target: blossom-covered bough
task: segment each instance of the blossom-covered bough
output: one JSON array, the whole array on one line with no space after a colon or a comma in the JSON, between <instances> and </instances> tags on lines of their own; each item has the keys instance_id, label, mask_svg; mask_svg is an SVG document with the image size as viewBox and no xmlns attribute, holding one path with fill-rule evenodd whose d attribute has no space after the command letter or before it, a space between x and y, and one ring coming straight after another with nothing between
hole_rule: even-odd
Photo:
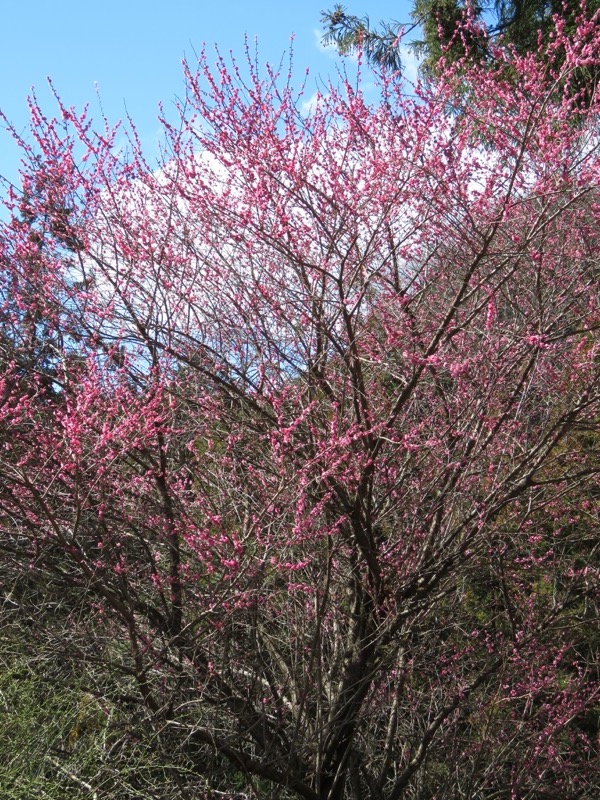
<instances>
[{"instance_id":1,"label":"blossom-covered bough","mask_svg":"<svg viewBox=\"0 0 600 800\"><path fill-rule=\"evenodd\" d=\"M15 630L24 625L40 653L50 650L96 704L94 733L74 725L54 767L104 797L291 796L313 800L429 798L592 798L598 785L598 419L600 398L598 256L600 215L597 99L569 90L571 77L600 59L600 26L592 20L569 39L559 27L551 43L559 63L497 50L497 67L449 66L434 86L418 86L410 98L398 82L383 79L381 102L370 105L357 87L332 88L305 117L289 82L252 72L247 84L223 63L186 72L187 92L177 127L164 123L168 155L159 171L147 165L134 137L126 157L114 150L114 131L95 132L87 118L60 104L60 119L47 120L33 103L34 148L24 145L23 189L10 195L11 220L1 228L1 590ZM94 769L78 767L78 748L93 734L101 744Z\"/></svg>"}]
</instances>

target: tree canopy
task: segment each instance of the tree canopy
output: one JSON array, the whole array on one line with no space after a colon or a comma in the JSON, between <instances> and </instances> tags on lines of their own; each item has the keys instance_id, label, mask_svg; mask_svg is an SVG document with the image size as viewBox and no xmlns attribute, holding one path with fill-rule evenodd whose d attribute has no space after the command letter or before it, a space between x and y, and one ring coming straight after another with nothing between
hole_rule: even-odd
<instances>
[{"instance_id":1,"label":"tree canopy","mask_svg":"<svg viewBox=\"0 0 600 800\"><path fill-rule=\"evenodd\" d=\"M115 146L117 132L60 102L54 119L33 103L31 140L22 140L22 187L8 198L9 219L0 226L0 577L3 728L0 785L4 796L176 799L479 800L595 800L600 777L599 589L600 420L600 98L593 92L582 105L569 89L578 68L600 66L600 30L582 21L572 32L558 24L552 43L565 55L551 72L544 58L503 48L493 63L450 64L415 96L384 76L375 105L352 83L327 88L306 115L300 90L250 59L246 84L236 64L186 64L186 91L176 125L164 120L165 155L159 169L148 163L133 132L128 151ZM16 756L13 742L30 743L31 759Z\"/></svg>"}]
</instances>

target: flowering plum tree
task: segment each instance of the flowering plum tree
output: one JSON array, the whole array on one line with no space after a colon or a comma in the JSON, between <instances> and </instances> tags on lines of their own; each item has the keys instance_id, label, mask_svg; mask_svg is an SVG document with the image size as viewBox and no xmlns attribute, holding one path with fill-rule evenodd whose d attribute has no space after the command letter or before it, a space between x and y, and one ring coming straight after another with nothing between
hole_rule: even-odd
<instances>
[{"instance_id":1,"label":"flowering plum tree","mask_svg":"<svg viewBox=\"0 0 600 800\"><path fill-rule=\"evenodd\" d=\"M598 493L600 165L597 98L579 104L570 77L600 60L600 30L594 21L582 23L570 39L559 24L542 59L498 49L493 67L448 65L436 84L406 93L399 83L381 81L381 102L370 105L358 87L331 88L307 117L300 112L300 95L271 71L244 81L235 66L186 68L187 91L176 126L165 121L166 153L159 171L147 165L133 133L127 155L115 146L116 130L95 131L88 119L59 103L59 119L47 119L32 102L34 147L23 142L23 189L10 194L11 220L1 228L1 569L5 606L25 620L28 640L52 651L54 680L76 673L103 741L93 771L74 774L82 711L49 763L101 797L255 796L313 800L431 798L592 798L598 783ZM127 766L140 749L151 755L146 768Z\"/></svg>"}]
</instances>

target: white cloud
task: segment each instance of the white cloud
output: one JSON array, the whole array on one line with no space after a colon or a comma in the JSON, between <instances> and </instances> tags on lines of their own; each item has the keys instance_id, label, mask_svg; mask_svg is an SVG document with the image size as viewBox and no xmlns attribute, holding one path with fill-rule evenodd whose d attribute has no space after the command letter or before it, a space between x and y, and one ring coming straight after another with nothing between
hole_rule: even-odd
<instances>
[{"instance_id":1,"label":"white cloud","mask_svg":"<svg viewBox=\"0 0 600 800\"><path fill-rule=\"evenodd\" d=\"M401 44L400 49L402 68L402 75L408 82L414 84L418 78L418 70L420 65L420 61L409 44Z\"/></svg>"},{"instance_id":2,"label":"white cloud","mask_svg":"<svg viewBox=\"0 0 600 800\"><path fill-rule=\"evenodd\" d=\"M317 90L306 100L302 103L300 108L302 114L307 116L316 110L319 103L324 99L324 95L319 91Z\"/></svg>"},{"instance_id":3,"label":"white cloud","mask_svg":"<svg viewBox=\"0 0 600 800\"><path fill-rule=\"evenodd\" d=\"M325 44L323 40L324 34L322 30L315 28L313 31L316 47L321 53L325 54L330 58L337 61L340 57L337 47L333 44ZM344 57L354 62L357 62L357 57L355 53L352 53Z\"/></svg>"},{"instance_id":4,"label":"white cloud","mask_svg":"<svg viewBox=\"0 0 600 800\"><path fill-rule=\"evenodd\" d=\"M324 33L320 29L316 28L313 31L315 42L317 48L320 52L329 54L330 55L337 56L337 51L334 45L330 44L325 44L323 40Z\"/></svg>"}]
</instances>

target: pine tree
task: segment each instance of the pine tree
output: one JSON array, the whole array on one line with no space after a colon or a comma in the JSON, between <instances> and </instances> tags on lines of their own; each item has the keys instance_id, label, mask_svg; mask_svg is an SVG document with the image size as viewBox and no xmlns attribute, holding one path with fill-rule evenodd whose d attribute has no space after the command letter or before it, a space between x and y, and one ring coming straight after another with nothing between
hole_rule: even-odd
<instances>
[{"instance_id":1,"label":"pine tree","mask_svg":"<svg viewBox=\"0 0 600 800\"><path fill-rule=\"evenodd\" d=\"M370 63L394 70L402 70L400 39L402 30L406 34L418 28L422 31L422 38L412 43L414 51L422 57L421 67L423 74L433 77L443 54L447 60L455 61L466 56L485 62L494 60L494 47L500 43L514 47L519 56L545 48L550 41L557 16L563 19L566 30L571 33L581 15L591 19L600 8L599 0L582 3L577 0L495 0L491 9L476 0L414 0L410 23L382 22L379 28L371 27L368 15L362 18L348 14L345 8L338 4L332 11L324 12L322 20L325 26L324 42L336 45L342 55L361 48ZM595 85L598 75L582 69L578 79L578 88L586 87L586 94ZM552 59L561 63L565 53L552 53ZM463 24L466 19L471 23L466 29Z\"/></svg>"}]
</instances>

